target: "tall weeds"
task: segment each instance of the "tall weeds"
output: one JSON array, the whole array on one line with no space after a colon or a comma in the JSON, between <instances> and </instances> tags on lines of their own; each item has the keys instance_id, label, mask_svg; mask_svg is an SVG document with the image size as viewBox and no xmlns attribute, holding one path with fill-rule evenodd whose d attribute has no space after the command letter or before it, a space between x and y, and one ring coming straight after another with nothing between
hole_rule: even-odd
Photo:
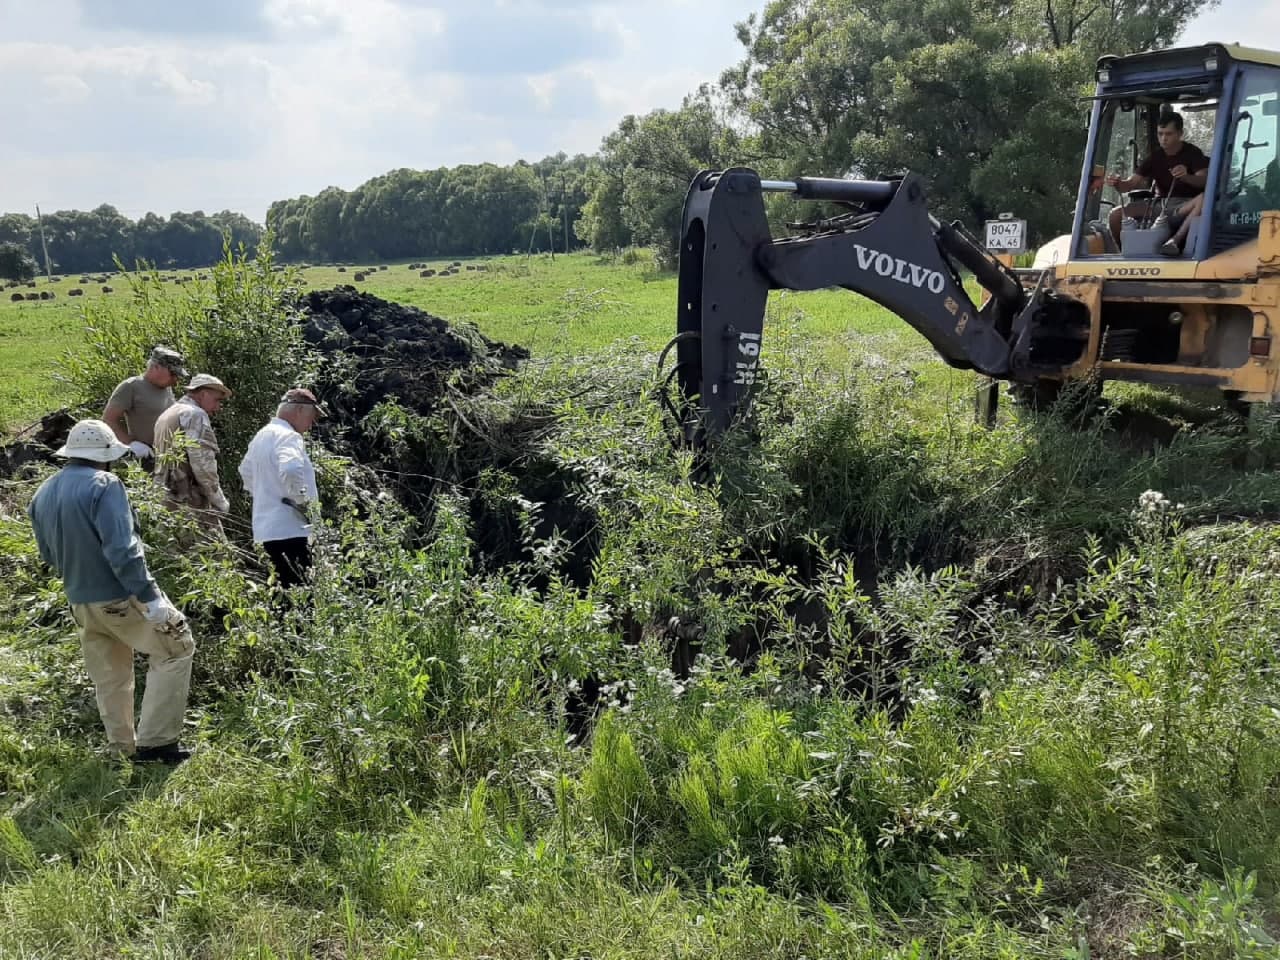
<instances>
[{"instance_id":1,"label":"tall weeds","mask_svg":"<svg viewBox=\"0 0 1280 960\"><path fill-rule=\"evenodd\" d=\"M828 379L781 364L756 413L754 442L738 436L721 451L712 484L691 483L691 461L668 453L641 368L619 356L530 370L462 411L492 438L524 437L536 402L535 458L568 479L561 504L535 503L519 490L520 459L505 459L472 488L444 485L420 523L390 499L341 483L321 536L311 606L280 614L234 552L154 553L167 590L201 610L192 736L202 751L170 776L95 758L97 721L56 585L38 565L21 509L30 487L8 489L0 531L11 598L2 608L0 747L0 950L4 955L423 956L1271 957L1280 875L1280 720L1273 627L1280 615L1280 535L1266 523L1237 520L1280 496L1280 480L1248 465L1253 439L1195 430L1153 454L1136 449L1104 419L1082 425L1057 412L973 432L908 381L864 369ZM253 352L283 359L257 372L239 340L279 335L286 280L232 256L205 300L175 307L141 292L136 315L101 314L90 351L67 369L104 388L154 340L167 339L261 398L306 367L290 333ZM508 510L516 546L499 567L477 549L473 495ZM553 522L553 507L591 517L589 571ZM130 478L151 536L164 531L140 477ZM388 429L414 426L385 410Z\"/></svg>"}]
</instances>

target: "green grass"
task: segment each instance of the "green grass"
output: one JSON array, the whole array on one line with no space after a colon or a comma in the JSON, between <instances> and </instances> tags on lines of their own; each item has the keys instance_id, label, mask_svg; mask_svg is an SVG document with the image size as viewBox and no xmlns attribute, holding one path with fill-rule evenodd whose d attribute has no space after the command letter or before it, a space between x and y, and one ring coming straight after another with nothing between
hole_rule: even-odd
<instances>
[{"instance_id":1,"label":"green grass","mask_svg":"<svg viewBox=\"0 0 1280 960\"><path fill-rule=\"evenodd\" d=\"M404 263L394 263L356 283L354 266L341 274L335 265L299 269L301 289L325 289L345 282L388 300L414 305L453 322L471 322L491 338L524 345L539 357L570 356L597 351L618 341L636 338L645 350L658 351L675 332L675 275L656 273L646 258L635 264L603 261L591 254L568 256L513 257L466 260L491 267L490 271L421 278ZM57 359L68 347L74 347L83 324L81 302L67 297L66 291L78 286L86 291L85 299L127 303L128 282L114 275L108 281L114 292L102 294L100 284L80 285L78 277L58 277L51 285L41 278L36 289L54 291L56 300L14 303L0 298L0 430L13 430L75 396L75 388L54 378ZM816 349L837 361L865 348L899 358L937 363L926 343L888 313L863 299L835 290L804 294L778 293L772 297L773 318L782 320L800 309L804 321L787 326L787 336L820 343ZM199 271L175 271L172 275L192 278L188 286L171 285L177 296L197 295ZM452 260L427 263L438 271Z\"/></svg>"}]
</instances>

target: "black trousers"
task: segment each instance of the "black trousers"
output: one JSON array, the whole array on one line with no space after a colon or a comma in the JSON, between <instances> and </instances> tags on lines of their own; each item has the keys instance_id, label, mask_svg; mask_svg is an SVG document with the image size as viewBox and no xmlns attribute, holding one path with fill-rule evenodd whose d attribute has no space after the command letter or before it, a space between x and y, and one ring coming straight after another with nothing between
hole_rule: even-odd
<instances>
[{"instance_id":1,"label":"black trousers","mask_svg":"<svg viewBox=\"0 0 1280 960\"><path fill-rule=\"evenodd\" d=\"M263 542L262 546L273 564L279 584L284 588L305 584L309 579L309 575L312 565L312 555L308 538L299 537Z\"/></svg>"}]
</instances>

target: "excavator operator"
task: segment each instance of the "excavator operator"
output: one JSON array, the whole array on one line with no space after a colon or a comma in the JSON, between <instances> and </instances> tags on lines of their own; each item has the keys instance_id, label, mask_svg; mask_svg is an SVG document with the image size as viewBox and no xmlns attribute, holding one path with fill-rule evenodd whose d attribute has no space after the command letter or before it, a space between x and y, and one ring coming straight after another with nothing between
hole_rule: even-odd
<instances>
[{"instance_id":1,"label":"excavator operator","mask_svg":"<svg viewBox=\"0 0 1280 960\"><path fill-rule=\"evenodd\" d=\"M1113 208L1109 220L1110 229L1119 245L1123 218L1129 217L1150 222L1162 213L1168 218L1173 237L1161 248L1162 255L1177 256L1181 251L1181 242L1185 242L1184 224L1202 208L1204 188L1207 180L1209 159L1199 148L1183 139L1183 117L1176 112L1168 109L1160 114L1157 123L1158 148L1141 163L1133 176L1126 178L1113 174L1106 178L1107 184L1122 192L1149 187L1154 180L1156 197Z\"/></svg>"}]
</instances>

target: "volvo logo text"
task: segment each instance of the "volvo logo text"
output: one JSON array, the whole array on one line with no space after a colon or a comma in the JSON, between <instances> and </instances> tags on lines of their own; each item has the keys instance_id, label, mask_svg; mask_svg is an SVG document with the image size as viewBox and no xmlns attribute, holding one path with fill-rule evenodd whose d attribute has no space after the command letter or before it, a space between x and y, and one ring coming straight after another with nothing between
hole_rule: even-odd
<instances>
[{"instance_id":1,"label":"volvo logo text","mask_svg":"<svg viewBox=\"0 0 1280 960\"><path fill-rule=\"evenodd\" d=\"M1107 276L1120 277L1146 277L1159 276L1161 273L1161 267L1107 267L1106 272Z\"/></svg>"},{"instance_id":2,"label":"volvo logo text","mask_svg":"<svg viewBox=\"0 0 1280 960\"><path fill-rule=\"evenodd\" d=\"M879 275L916 288L925 288L934 293L941 293L945 285L944 276L938 271L929 269L858 244L854 244L858 266L865 271L873 271Z\"/></svg>"}]
</instances>

